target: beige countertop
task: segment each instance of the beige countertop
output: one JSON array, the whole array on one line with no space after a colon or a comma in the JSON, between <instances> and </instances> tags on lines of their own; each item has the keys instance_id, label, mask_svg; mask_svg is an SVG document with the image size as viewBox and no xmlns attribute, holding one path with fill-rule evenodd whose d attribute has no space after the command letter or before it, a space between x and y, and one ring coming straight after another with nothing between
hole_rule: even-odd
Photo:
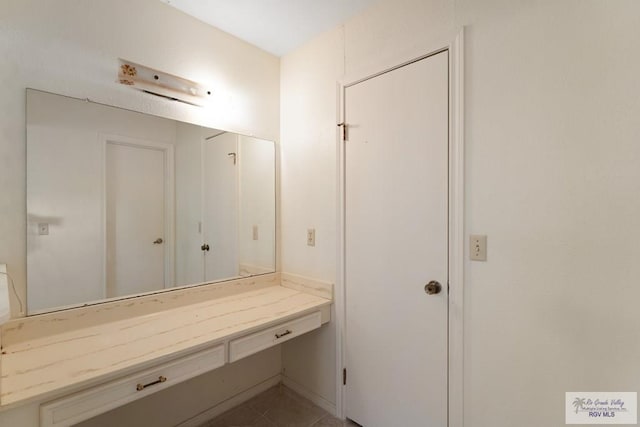
<instances>
[{"instance_id":1,"label":"beige countertop","mask_svg":"<svg viewBox=\"0 0 640 427\"><path fill-rule=\"evenodd\" d=\"M254 286L244 286L232 292L221 292L217 297L140 315L131 316L101 323L91 322L89 318L82 322L83 315L75 314L64 316L47 315L34 321L13 321L3 327L2 352L0 359L0 406L11 405L47 395L53 392L70 391L150 366L260 329L297 316L319 310L323 311L323 323L328 321L331 292L324 293L306 289L306 284L295 280L291 287L279 286L280 280L272 281ZM71 320L75 326L65 329L54 324L47 333L39 334L28 330L39 327L33 322L62 322ZM219 289L235 285L231 282L217 285Z\"/></svg>"}]
</instances>

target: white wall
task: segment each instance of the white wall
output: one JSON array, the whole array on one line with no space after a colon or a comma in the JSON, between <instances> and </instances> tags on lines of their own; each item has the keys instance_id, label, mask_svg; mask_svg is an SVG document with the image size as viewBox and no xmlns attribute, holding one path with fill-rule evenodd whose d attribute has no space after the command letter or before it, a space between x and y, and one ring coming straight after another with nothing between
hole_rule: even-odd
<instances>
[{"instance_id":1,"label":"white wall","mask_svg":"<svg viewBox=\"0 0 640 427\"><path fill-rule=\"evenodd\" d=\"M93 0L85 1L63 0L44 2L37 0L0 0L0 79L4 93L0 99L0 179L3 196L0 200L0 259L7 264L21 298L25 301L26 245L25 177L25 88L30 87L92 100L176 119L276 140L279 135L279 59L246 43L183 14L157 0ZM116 83L118 58L123 58L206 84L214 89L214 102L209 108L199 108L160 100ZM248 369L240 375L228 378L222 391L228 397L233 394L235 385L260 382L264 373L279 369L279 358L272 359L266 354L254 360L260 374ZM38 407L30 405L0 413L0 425L36 425ZM154 407L160 416L175 410L163 403L181 400L180 393L172 388L162 395L164 400ZM206 398L197 393L186 393L196 406L207 403ZM19 315L19 303L14 299L11 304L14 315ZM13 419L28 419L25 423L11 424Z\"/></svg>"},{"instance_id":2,"label":"white wall","mask_svg":"<svg viewBox=\"0 0 640 427\"><path fill-rule=\"evenodd\" d=\"M345 74L355 76L406 60L413 52L428 51L454 35L454 29L466 24L466 109L466 232L488 234L488 262L465 263L465 426L564 426L564 395L565 391L602 390L637 391L640 387L639 343L638 336L640 289L635 284L640 276L640 248L636 243L640 229L639 169L640 57L640 4L633 1L562 1L452 0L448 1L383 0L360 15L283 58L281 83L283 270L334 280L335 242L312 249L305 246L304 229L315 225L319 242L333 238L335 225L335 143L336 97L332 85ZM334 368L326 362L333 355L334 335L325 331L288 343L283 350L283 369L296 381L329 400ZM344 49L335 41L344 30ZM346 70L339 68L343 57Z\"/></svg>"}]
</instances>

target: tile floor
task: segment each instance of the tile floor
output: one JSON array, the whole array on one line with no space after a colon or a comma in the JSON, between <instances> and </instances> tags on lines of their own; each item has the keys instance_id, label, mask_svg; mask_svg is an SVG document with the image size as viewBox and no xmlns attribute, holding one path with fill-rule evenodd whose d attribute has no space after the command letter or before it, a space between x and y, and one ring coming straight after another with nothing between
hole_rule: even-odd
<instances>
[{"instance_id":1,"label":"tile floor","mask_svg":"<svg viewBox=\"0 0 640 427\"><path fill-rule=\"evenodd\" d=\"M268 390L240 405L201 425L200 427L335 427L357 427L358 425L349 421L343 421L333 417L325 411L283 385L278 385Z\"/></svg>"}]
</instances>

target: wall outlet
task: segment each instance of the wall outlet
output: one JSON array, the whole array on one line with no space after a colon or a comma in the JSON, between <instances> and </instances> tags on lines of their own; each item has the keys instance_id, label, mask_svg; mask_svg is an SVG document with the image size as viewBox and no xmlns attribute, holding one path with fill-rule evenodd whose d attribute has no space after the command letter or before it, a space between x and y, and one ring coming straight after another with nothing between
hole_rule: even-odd
<instances>
[{"instance_id":1,"label":"wall outlet","mask_svg":"<svg viewBox=\"0 0 640 427\"><path fill-rule=\"evenodd\" d=\"M487 235L470 235L470 260L479 261L487 261Z\"/></svg>"},{"instance_id":2,"label":"wall outlet","mask_svg":"<svg viewBox=\"0 0 640 427\"><path fill-rule=\"evenodd\" d=\"M307 229L307 245L312 247L315 246L315 229Z\"/></svg>"},{"instance_id":3,"label":"wall outlet","mask_svg":"<svg viewBox=\"0 0 640 427\"><path fill-rule=\"evenodd\" d=\"M49 224L47 223L39 223L38 226L38 234L41 235L48 235L49 233Z\"/></svg>"},{"instance_id":4,"label":"wall outlet","mask_svg":"<svg viewBox=\"0 0 640 427\"><path fill-rule=\"evenodd\" d=\"M258 227L257 225L253 225L252 232L252 237L254 241L258 240Z\"/></svg>"}]
</instances>

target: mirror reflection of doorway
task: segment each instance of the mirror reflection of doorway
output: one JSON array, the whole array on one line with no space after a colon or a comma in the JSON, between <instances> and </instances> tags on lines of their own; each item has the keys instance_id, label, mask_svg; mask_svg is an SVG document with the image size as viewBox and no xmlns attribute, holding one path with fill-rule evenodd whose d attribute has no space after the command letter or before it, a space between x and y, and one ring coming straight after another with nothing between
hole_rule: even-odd
<instances>
[{"instance_id":1,"label":"mirror reflection of doorway","mask_svg":"<svg viewBox=\"0 0 640 427\"><path fill-rule=\"evenodd\" d=\"M274 250L268 248L275 248L275 209L271 200L275 200L275 151L273 145L262 139L225 132L221 132L204 138L202 145L202 217L201 221L202 255L202 281L209 282L231 277L269 273L275 264Z\"/></svg>"},{"instance_id":2,"label":"mirror reflection of doorway","mask_svg":"<svg viewBox=\"0 0 640 427\"><path fill-rule=\"evenodd\" d=\"M167 201L167 147L127 143L110 138L105 145L105 205L106 225L105 229L106 241L106 297L127 295L158 290L171 285L167 282L166 267L167 257L166 248L171 239L166 234L166 224L170 219L166 211Z\"/></svg>"},{"instance_id":3,"label":"mirror reflection of doorway","mask_svg":"<svg viewBox=\"0 0 640 427\"><path fill-rule=\"evenodd\" d=\"M232 133L224 132L205 139L202 148L203 209L202 213L203 265L203 281L208 282L239 275L238 244L238 200L239 196L238 185L238 135Z\"/></svg>"}]
</instances>

